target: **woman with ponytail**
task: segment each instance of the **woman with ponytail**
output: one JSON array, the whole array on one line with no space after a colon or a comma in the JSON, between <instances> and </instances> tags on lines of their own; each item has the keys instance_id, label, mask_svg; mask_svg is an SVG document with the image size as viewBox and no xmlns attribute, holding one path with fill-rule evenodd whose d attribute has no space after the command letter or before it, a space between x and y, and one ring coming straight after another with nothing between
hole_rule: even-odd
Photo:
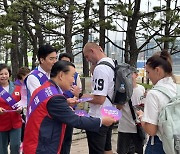
<instances>
[{"instance_id":1,"label":"woman with ponytail","mask_svg":"<svg viewBox=\"0 0 180 154\"><path fill-rule=\"evenodd\" d=\"M150 136L146 147L145 154L151 154L149 153L158 154L165 154L162 144L161 140L159 137L159 132L162 128L158 127L158 117L160 112L165 105L169 102L169 98L166 95L159 91L155 89L158 85L159 86L166 88L172 96L176 96L176 85L172 71L172 62L170 54L165 50L163 50L163 51L154 55L147 60L146 65L146 72L148 77L151 81L154 86L155 87L150 90L149 90L147 94L145 103L144 112L140 111L137 111L138 116L145 131Z\"/></svg>"}]
</instances>

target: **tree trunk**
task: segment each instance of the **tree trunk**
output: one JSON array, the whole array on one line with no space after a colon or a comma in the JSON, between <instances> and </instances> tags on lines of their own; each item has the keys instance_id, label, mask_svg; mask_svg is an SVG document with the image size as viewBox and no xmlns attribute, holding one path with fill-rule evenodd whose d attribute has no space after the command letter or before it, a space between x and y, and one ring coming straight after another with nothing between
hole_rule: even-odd
<instances>
[{"instance_id":1,"label":"tree trunk","mask_svg":"<svg viewBox=\"0 0 180 154\"><path fill-rule=\"evenodd\" d=\"M5 47L5 64L9 63L8 62L9 53L8 55L8 49L9 48ZM8 42L6 37L6 44Z\"/></svg>"},{"instance_id":2,"label":"tree trunk","mask_svg":"<svg viewBox=\"0 0 180 154\"><path fill-rule=\"evenodd\" d=\"M104 52L105 46L105 4L104 0L99 0L99 16L100 24L99 22L100 29L99 39L100 38L99 44L103 50Z\"/></svg>"},{"instance_id":3,"label":"tree trunk","mask_svg":"<svg viewBox=\"0 0 180 154\"><path fill-rule=\"evenodd\" d=\"M86 2L84 12L84 22L88 21L89 19L89 15L90 5L92 0L86 0ZM88 77L89 75L89 64L85 58L82 52L83 60L83 75L84 77ZM88 41L89 37L89 26L85 27L83 28L85 28L84 31L83 44L83 48Z\"/></svg>"},{"instance_id":4,"label":"tree trunk","mask_svg":"<svg viewBox=\"0 0 180 154\"><path fill-rule=\"evenodd\" d=\"M22 40L21 48L21 52L23 56L23 63L24 61L23 65L28 67L28 59L27 52L28 48L27 50L28 46L27 40L28 42L27 37L25 34L26 33L23 33Z\"/></svg>"},{"instance_id":5,"label":"tree trunk","mask_svg":"<svg viewBox=\"0 0 180 154\"><path fill-rule=\"evenodd\" d=\"M41 29L41 27L39 23L41 17L40 14L38 7L34 5L33 7L33 11L34 19L36 26L35 25L37 40L38 38L38 43L39 45L37 46L42 46L44 44L43 35Z\"/></svg>"},{"instance_id":6,"label":"tree trunk","mask_svg":"<svg viewBox=\"0 0 180 154\"><path fill-rule=\"evenodd\" d=\"M73 18L73 12L71 6L72 8L74 4L74 0L70 0L69 5L69 6L65 20L65 37L64 35L65 39L65 46L66 52L70 54L72 56L73 56L72 51L72 34ZM74 59L73 60L74 62Z\"/></svg>"},{"instance_id":7,"label":"tree trunk","mask_svg":"<svg viewBox=\"0 0 180 154\"><path fill-rule=\"evenodd\" d=\"M17 25L13 25L12 28L12 33L13 31L12 37L12 41L13 47L11 49L11 59L12 75L12 79L13 81L16 77L18 70L19 66L18 55L18 45L19 47L18 42L18 27Z\"/></svg>"},{"instance_id":8,"label":"tree trunk","mask_svg":"<svg viewBox=\"0 0 180 154\"><path fill-rule=\"evenodd\" d=\"M37 46L37 36L35 35L34 34L32 30L29 25L27 14L27 10L26 5L23 9L23 12L22 17L24 26L28 33L30 37L30 41L33 47L33 51L32 64L32 68L33 70L36 66L36 63L37 49L38 51ZM33 12L35 11L32 12L35 14L32 14L33 18L37 18L35 16L37 15Z\"/></svg>"},{"instance_id":9,"label":"tree trunk","mask_svg":"<svg viewBox=\"0 0 180 154\"><path fill-rule=\"evenodd\" d=\"M170 25L169 21L170 23L170 17L171 19L170 15L171 17L170 10L171 0L167 0L166 3L166 20L165 24L166 22L165 27L165 38L164 45L164 49L168 50L169 48L169 42L168 38L170 37L170 27L169 29Z\"/></svg>"},{"instance_id":10,"label":"tree trunk","mask_svg":"<svg viewBox=\"0 0 180 154\"><path fill-rule=\"evenodd\" d=\"M139 51L137 47L136 36L136 29L138 21L140 17L139 15L141 0L135 0L135 4L133 13L132 17L129 17L128 20L127 32L126 36L127 34L126 41L126 50L127 54L126 52L125 62L128 63L133 66L136 66L137 56L138 58ZM131 9L133 8L128 8Z\"/></svg>"},{"instance_id":11,"label":"tree trunk","mask_svg":"<svg viewBox=\"0 0 180 154\"><path fill-rule=\"evenodd\" d=\"M33 51L32 64L32 68L33 70L36 66L36 62L37 50L38 50L37 45L37 38L35 42L34 40L32 45L33 47Z\"/></svg>"},{"instance_id":12,"label":"tree trunk","mask_svg":"<svg viewBox=\"0 0 180 154\"><path fill-rule=\"evenodd\" d=\"M24 35L22 31L20 29L20 39L19 43L20 41L19 47L19 51L18 55L20 56L18 56L19 62L19 68L23 66L23 46L24 40L23 35Z\"/></svg>"}]
</instances>

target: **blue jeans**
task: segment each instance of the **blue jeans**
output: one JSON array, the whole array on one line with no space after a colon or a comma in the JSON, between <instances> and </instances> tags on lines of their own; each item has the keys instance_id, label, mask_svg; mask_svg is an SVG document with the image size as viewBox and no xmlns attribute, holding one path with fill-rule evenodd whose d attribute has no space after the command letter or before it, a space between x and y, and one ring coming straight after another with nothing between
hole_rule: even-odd
<instances>
[{"instance_id":1,"label":"blue jeans","mask_svg":"<svg viewBox=\"0 0 180 154\"><path fill-rule=\"evenodd\" d=\"M21 128L17 129L12 129L8 131L0 132L0 154L8 154L8 145L10 142L10 154L19 154L19 150L21 141Z\"/></svg>"},{"instance_id":2,"label":"blue jeans","mask_svg":"<svg viewBox=\"0 0 180 154\"><path fill-rule=\"evenodd\" d=\"M154 143L155 144L151 145L151 138L153 137L149 137L148 143L145 150L145 154L165 154L164 150L163 149L162 143L159 138L158 136L154 136Z\"/></svg>"}]
</instances>

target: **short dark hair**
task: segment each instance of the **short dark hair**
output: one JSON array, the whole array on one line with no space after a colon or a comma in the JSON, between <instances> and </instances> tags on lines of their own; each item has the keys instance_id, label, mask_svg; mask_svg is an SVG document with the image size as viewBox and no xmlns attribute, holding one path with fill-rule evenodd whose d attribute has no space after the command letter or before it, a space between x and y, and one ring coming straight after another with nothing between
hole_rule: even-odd
<instances>
[{"instance_id":1,"label":"short dark hair","mask_svg":"<svg viewBox=\"0 0 180 154\"><path fill-rule=\"evenodd\" d=\"M40 58L41 58L45 59L50 53L55 52L57 53L57 50L50 45L51 44L48 44L40 46L37 54L38 59L40 62Z\"/></svg>"},{"instance_id":2,"label":"short dark hair","mask_svg":"<svg viewBox=\"0 0 180 154\"><path fill-rule=\"evenodd\" d=\"M72 56L68 53L61 53L59 56L58 60L60 60L64 57L71 59L70 60L71 63L73 59Z\"/></svg>"},{"instance_id":3,"label":"short dark hair","mask_svg":"<svg viewBox=\"0 0 180 154\"><path fill-rule=\"evenodd\" d=\"M11 76L11 71L10 67L3 63L1 63L0 66L0 71L4 70L2 69L7 69L9 73L9 76Z\"/></svg>"},{"instance_id":4,"label":"short dark hair","mask_svg":"<svg viewBox=\"0 0 180 154\"><path fill-rule=\"evenodd\" d=\"M69 66L71 66L75 68L75 65L70 62L66 61L65 61L61 60L63 61L58 61L53 65L51 70L50 77L56 77L58 73L62 71L62 72L66 72L70 71Z\"/></svg>"},{"instance_id":5,"label":"short dark hair","mask_svg":"<svg viewBox=\"0 0 180 154\"><path fill-rule=\"evenodd\" d=\"M23 76L24 76L30 73L30 69L28 67L24 66L25 67L21 67L18 72L17 75L17 79L22 80Z\"/></svg>"}]
</instances>

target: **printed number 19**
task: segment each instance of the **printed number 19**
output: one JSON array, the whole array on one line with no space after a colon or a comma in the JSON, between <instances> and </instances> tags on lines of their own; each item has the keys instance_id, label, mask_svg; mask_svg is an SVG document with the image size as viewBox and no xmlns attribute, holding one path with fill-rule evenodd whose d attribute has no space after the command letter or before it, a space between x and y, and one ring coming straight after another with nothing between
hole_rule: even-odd
<instances>
[{"instance_id":1,"label":"printed number 19","mask_svg":"<svg viewBox=\"0 0 180 154\"><path fill-rule=\"evenodd\" d=\"M95 79L95 83L94 90L98 90L97 89L101 91L103 90L104 86L104 80L102 79Z\"/></svg>"}]
</instances>

